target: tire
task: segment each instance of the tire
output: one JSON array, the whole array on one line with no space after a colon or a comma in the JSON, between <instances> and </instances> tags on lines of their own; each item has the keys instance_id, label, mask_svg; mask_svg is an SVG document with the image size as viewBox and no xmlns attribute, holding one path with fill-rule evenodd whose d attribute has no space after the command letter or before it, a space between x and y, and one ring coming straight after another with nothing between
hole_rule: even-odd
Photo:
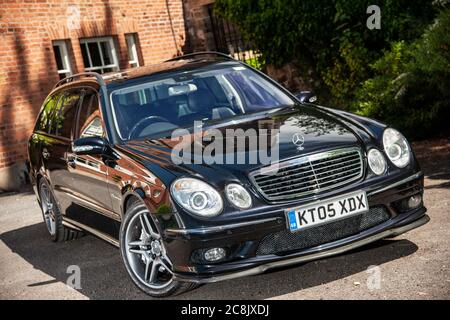
<instances>
[{"instance_id":1,"label":"tire","mask_svg":"<svg viewBox=\"0 0 450 320\"><path fill-rule=\"evenodd\" d=\"M181 282L173 279L170 260L166 253L160 234L154 221L146 206L141 201L136 199L128 207L124 218L121 225L119 238L121 255L127 272L135 285L144 292L153 297L164 297L173 296L193 289L197 286L195 283Z\"/></svg>"},{"instance_id":2,"label":"tire","mask_svg":"<svg viewBox=\"0 0 450 320\"><path fill-rule=\"evenodd\" d=\"M84 234L80 231L76 230L65 227L62 222L63 220L61 212L58 205L52 189L48 182L43 177L39 181L39 197L41 209L43 216L44 222L46 225L52 241L57 242L69 241L80 237Z\"/></svg>"}]
</instances>

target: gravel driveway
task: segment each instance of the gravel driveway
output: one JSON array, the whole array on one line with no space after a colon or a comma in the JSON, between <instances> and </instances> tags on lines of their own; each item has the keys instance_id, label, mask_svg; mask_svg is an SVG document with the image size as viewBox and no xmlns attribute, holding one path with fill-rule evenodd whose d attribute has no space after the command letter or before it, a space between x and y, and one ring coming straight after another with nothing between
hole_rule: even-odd
<instances>
[{"instance_id":1,"label":"gravel driveway","mask_svg":"<svg viewBox=\"0 0 450 320\"><path fill-rule=\"evenodd\" d=\"M410 299L450 299L450 140L434 140L415 144L414 148L425 172L425 203L432 221L424 226L394 239L384 240L343 255L271 272L265 274L202 286L194 291L178 296L179 299ZM128 278L117 249L91 235L66 243L52 243L48 238L34 194L27 192L0 196L0 299L150 299L135 288ZM72 265L79 265L81 272L81 289L75 289L65 284L70 274L66 270Z\"/></svg>"}]
</instances>

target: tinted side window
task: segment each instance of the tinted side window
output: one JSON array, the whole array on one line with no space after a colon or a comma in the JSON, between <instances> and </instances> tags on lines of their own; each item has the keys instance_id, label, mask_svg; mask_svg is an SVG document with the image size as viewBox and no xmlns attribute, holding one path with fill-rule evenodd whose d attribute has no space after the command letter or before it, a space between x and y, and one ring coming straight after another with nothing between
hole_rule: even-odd
<instances>
[{"instance_id":1,"label":"tinted side window","mask_svg":"<svg viewBox=\"0 0 450 320\"><path fill-rule=\"evenodd\" d=\"M86 93L82 101L77 129L77 136L81 138L93 136L103 136L103 130L100 111L98 101L98 97L96 92L90 90L86 92Z\"/></svg>"},{"instance_id":2,"label":"tinted side window","mask_svg":"<svg viewBox=\"0 0 450 320\"><path fill-rule=\"evenodd\" d=\"M58 136L67 138L71 138L72 127L73 127L77 111L78 104L80 99L80 89L75 89L65 93L65 94L58 104L56 108L52 118L54 119L52 128L51 129L52 133Z\"/></svg>"},{"instance_id":3,"label":"tinted side window","mask_svg":"<svg viewBox=\"0 0 450 320\"><path fill-rule=\"evenodd\" d=\"M48 99L44 102L44 106L39 116L38 121L37 121L35 130L38 131L42 131L48 133L49 133L49 129L51 125L51 116L53 112L54 112L58 102L61 95L60 93L56 93L46 98Z\"/></svg>"}]
</instances>

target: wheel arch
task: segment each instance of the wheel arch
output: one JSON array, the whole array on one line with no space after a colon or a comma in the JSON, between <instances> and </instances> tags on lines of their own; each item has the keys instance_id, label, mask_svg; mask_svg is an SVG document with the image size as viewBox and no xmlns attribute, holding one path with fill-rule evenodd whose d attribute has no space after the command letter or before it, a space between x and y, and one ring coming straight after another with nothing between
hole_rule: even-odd
<instances>
[{"instance_id":1,"label":"wheel arch","mask_svg":"<svg viewBox=\"0 0 450 320\"><path fill-rule=\"evenodd\" d=\"M176 225L183 226L184 224L180 218L174 213L168 190L160 186L150 185L145 182L135 180L128 183L121 188L121 200L119 212L121 216L121 220L124 220L129 206L133 201L137 199L146 207L149 212L158 223L161 228L161 232L165 229L167 225Z\"/></svg>"},{"instance_id":2,"label":"wheel arch","mask_svg":"<svg viewBox=\"0 0 450 320\"><path fill-rule=\"evenodd\" d=\"M35 179L35 192L37 196L37 199L40 205L41 198L40 200L40 184L42 179L46 180L47 184L51 185L50 184L49 180L46 176L42 171L38 171L36 174Z\"/></svg>"},{"instance_id":3,"label":"wheel arch","mask_svg":"<svg viewBox=\"0 0 450 320\"><path fill-rule=\"evenodd\" d=\"M125 189L123 194L122 201L121 209L122 217L125 216L127 210L129 206L130 206L134 199L136 199L140 201L145 204L145 193L142 189L138 188L136 189L132 189L130 185L129 187Z\"/></svg>"},{"instance_id":4,"label":"wheel arch","mask_svg":"<svg viewBox=\"0 0 450 320\"><path fill-rule=\"evenodd\" d=\"M51 184L51 181L48 174L43 166L41 166L38 171L37 169L35 173L35 179L34 177L37 186L38 188L41 179L43 178L44 179L48 182L47 183Z\"/></svg>"}]
</instances>

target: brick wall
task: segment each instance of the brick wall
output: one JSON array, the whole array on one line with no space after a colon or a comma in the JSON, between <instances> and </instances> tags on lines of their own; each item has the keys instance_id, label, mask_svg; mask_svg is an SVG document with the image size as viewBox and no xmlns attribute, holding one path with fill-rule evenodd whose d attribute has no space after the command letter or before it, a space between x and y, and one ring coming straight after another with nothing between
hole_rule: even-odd
<instances>
[{"instance_id":1,"label":"brick wall","mask_svg":"<svg viewBox=\"0 0 450 320\"><path fill-rule=\"evenodd\" d=\"M73 0L69 1L57 0L32 0L14 1L2 0L0 7L0 169L25 161L27 155L26 144L41 104L54 84L59 80L51 41L66 39L69 44L69 54L73 73L82 72L84 68L79 38L111 35L115 37L121 70L128 67L127 48L125 38L126 33L138 33L142 64L151 64L175 56L185 50L185 26L182 0L142 0L138 1L118 0ZM68 19L73 19L77 9L80 13L80 24L68 24Z\"/></svg>"}]
</instances>

